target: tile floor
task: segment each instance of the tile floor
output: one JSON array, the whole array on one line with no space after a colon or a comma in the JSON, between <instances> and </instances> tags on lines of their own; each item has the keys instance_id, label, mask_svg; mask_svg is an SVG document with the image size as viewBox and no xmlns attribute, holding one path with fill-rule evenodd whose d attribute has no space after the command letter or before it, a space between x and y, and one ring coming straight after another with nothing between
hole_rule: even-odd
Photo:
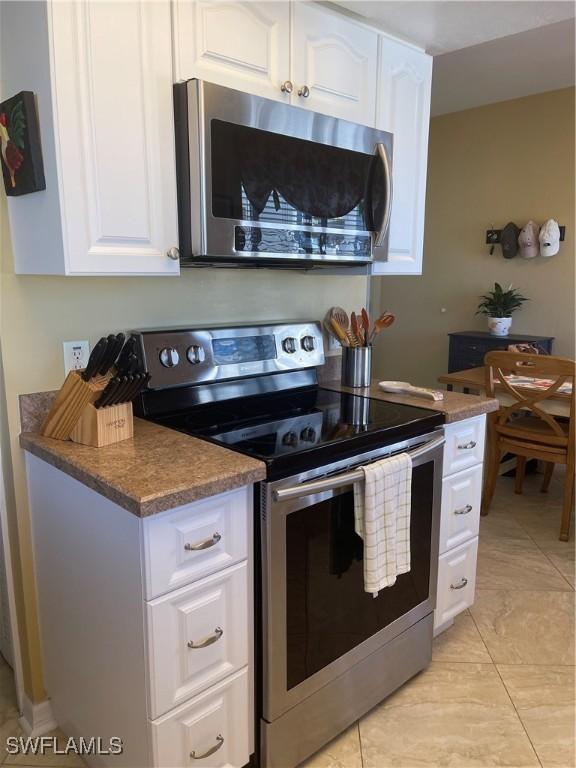
<instances>
[{"instance_id":1,"label":"tile floor","mask_svg":"<svg viewBox=\"0 0 576 768\"><path fill-rule=\"evenodd\" d=\"M539 494L540 476L527 476L524 496L514 496L512 479L500 478L491 514L481 522L476 601L470 610L456 619L455 625L435 640L433 661L429 667L304 764L303 768L488 768L492 766L560 768L574 768L574 525L570 543L558 542L561 492L560 478L554 480L548 495ZM20 734L11 671L0 661L0 744L7 736ZM83 763L75 756L13 757L0 753L1 765L77 768Z\"/></svg>"}]
</instances>

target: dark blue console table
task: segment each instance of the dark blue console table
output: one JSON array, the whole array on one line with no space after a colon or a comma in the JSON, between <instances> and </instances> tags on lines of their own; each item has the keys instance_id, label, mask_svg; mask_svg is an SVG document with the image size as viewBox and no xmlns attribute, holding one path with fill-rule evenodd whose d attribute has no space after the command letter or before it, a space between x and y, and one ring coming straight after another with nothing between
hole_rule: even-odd
<instances>
[{"instance_id":1,"label":"dark blue console table","mask_svg":"<svg viewBox=\"0 0 576 768\"><path fill-rule=\"evenodd\" d=\"M485 354L489 351L496 350L506 350L510 344L530 343L540 346L546 353L551 354L553 345L554 337L513 334L503 337L495 336L486 331L461 331L449 333L449 353L448 372L451 373L476 367L483 366Z\"/></svg>"}]
</instances>

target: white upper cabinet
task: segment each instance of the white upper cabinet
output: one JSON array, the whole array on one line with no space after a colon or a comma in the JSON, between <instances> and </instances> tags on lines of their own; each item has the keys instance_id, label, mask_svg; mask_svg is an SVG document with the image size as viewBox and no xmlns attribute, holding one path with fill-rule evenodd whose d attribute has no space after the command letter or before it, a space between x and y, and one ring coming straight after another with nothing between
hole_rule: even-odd
<instances>
[{"instance_id":1,"label":"white upper cabinet","mask_svg":"<svg viewBox=\"0 0 576 768\"><path fill-rule=\"evenodd\" d=\"M378 34L338 14L305 2L241 2L237 0L175 0L173 7L175 80L180 81L196 77L239 90L285 102L322 113L373 126L375 122Z\"/></svg>"},{"instance_id":2,"label":"white upper cabinet","mask_svg":"<svg viewBox=\"0 0 576 768\"><path fill-rule=\"evenodd\" d=\"M350 20L317 6L295 1L293 5L292 47L292 78L294 85L292 103L323 113L370 126L375 125L378 34Z\"/></svg>"},{"instance_id":3,"label":"white upper cabinet","mask_svg":"<svg viewBox=\"0 0 576 768\"><path fill-rule=\"evenodd\" d=\"M421 51L388 38L365 25L315 3L285 0L38 0L34 2L0 2L0 54L1 100L25 90L36 94L46 183L46 190L7 199L16 274L91 275L179 275L175 149L172 83L195 77L357 123L384 129L394 134L393 178L394 192L388 261L374 264L373 274L421 274L432 59Z\"/></svg>"},{"instance_id":4,"label":"white upper cabinet","mask_svg":"<svg viewBox=\"0 0 576 768\"><path fill-rule=\"evenodd\" d=\"M388 261L374 265L373 274L421 274L423 245L431 82L432 76L432 57L422 52L382 36L381 42L376 124L378 128L394 133L393 160L393 204L390 227Z\"/></svg>"},{"instance_id":5,"label":"white upper cabinet","mask_svg":"<svg viewBox=\"0 0 576 768\"><path fill-rule=\"evenodd\" d=\"M176 0L173 5L174 41L174 81L186 80L195 77L239 90L275 99L289 100L289 92L281 90L281 86L290 76L290 6L288 2L242 2L235 0L224 2L200 0Z\"/></svg>"},{"instance_id":6,"label":"white upper cabinet","mask_svg":"<svg viewBox=\"0 0 576 768\"><path fill-rule=\"evenodd\" d=\"M46 176L46 190L8 201L17 273L37 274L96 275L179 274L179 264L167 252L178 245L172 90L171 18L167 2L119 2L3 3L3 26L12 32L2 40L3 97L23 89L37 92ZM20 67L24 57L30 60Z\"/></svg>"}]
</instances>

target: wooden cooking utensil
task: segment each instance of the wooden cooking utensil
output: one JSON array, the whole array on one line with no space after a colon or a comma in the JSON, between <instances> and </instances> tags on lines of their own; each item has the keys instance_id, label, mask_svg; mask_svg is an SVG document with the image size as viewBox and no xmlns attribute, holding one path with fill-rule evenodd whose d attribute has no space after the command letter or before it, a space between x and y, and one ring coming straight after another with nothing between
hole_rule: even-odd
<instances>
[{"instance_id":1,"label":"wooden cooking utensil","mask_svg":"<svg viewBox=\"0 0 576 768\"><path fill-rule=\"evenodd\" d=\"M334 334L341 344L343 346L350 346L350 342L348 336L346 332L341 326L339 322L333 317L330 318L330 324Z\"/></svg>"},{"instance_id":2,"label":"wooden cooking utensil","mask_svg":"<svg viewBox=\"0 0 576 768\"><path fill-rule=\"evenodd\" d=\"M370 341L371 343L375 336L382 330L392 325L395 320L395 316L387 311L382 313L374 323L374 327L371 334Z\"/></svg>"},{"instance_id":3,"label":"wooden cooking utensil","mask_svg":"<svg viewBox=\"0 0 576 768\"><path fill-rule=\"evenodd\" d=\"M358 346L363 345L362 331L356 313L353 311L351 314L351 334L354 340L358 342Z\"/></svg>"},{"instance_id":4,"label":"wooden cooking utensil","mask_svg":"<svg viewBox=\"0 0 576 768\"><path fill-rule=\"evenodd\" d=\"M350 328L350 323L348 315L345 310L340 307L335 306L330 309L329 314L330 319L335 319L340 326L345 332Z\"/></svg>"},{"instance_id":5,"label":"wooden cooking utensil","mask_svg":"<svg viewBox=\"0 0 576 768\"><path fill-rule=\"evenodd\" d=\"M364 333L365 345L368 346L370 336L369 333L370 329L370 325L369 316L366 309L362 308L361 314L362 318L362 322Z\"/></svg>"}]
</instances>

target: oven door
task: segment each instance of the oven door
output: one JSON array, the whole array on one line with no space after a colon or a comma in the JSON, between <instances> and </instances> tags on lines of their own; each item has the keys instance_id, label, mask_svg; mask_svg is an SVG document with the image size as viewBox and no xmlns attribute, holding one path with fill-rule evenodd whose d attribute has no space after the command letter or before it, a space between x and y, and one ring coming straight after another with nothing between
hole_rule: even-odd
<instances>
[{"instance_id":1,"label":"oven door","mask_svg":"<svg viewBox=\"0 0 576 768\"><path fill-rule=\"evenodd\" d=\"M437 432L416 438L317 470L263 485L261 520L263 585L263 718L270 722L324 686L374 651L433 611L435 607L442 466L443 437ZM354 530L353 483L347 479L355 467L407 450L413 457L411 522L411 571L398 577L394 585L381 591L376 599L363 590L363 543Z\"/></svg>"},{"instance_id":2,"label":"oven door","mask_svg":"<svg viewBox=\"0 0 576 768\"><path fill-rule=\"evenodd\" d=\"M392 200L391 178L392 135L384 132L198 80L187 82L191 211L199 219L191 224L191 250L196 258L209 257L209 261L304 262L308 264L366 264L372 261L373 245L382 245L386 240Z\"/></svg>"}]
</instances>

